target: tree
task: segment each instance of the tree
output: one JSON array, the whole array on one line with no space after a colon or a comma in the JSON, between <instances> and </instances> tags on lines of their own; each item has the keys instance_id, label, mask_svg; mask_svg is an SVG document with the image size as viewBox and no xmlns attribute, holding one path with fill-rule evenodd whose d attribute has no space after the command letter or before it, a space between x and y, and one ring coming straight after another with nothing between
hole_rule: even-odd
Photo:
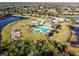
<instances>
[{"instance_id":1,"label":"tree","mask_svg":"<svg viewBox=\"0 0 79 59\"><path fill-rule=\"evenodd\" d=\"M70 53L65 51L65 50L67 46L64 44L62 44L58 42L50 40L51 39L45 40L35 40L37 41L32 40L28 39L30 40L18 40L7 44L5 43L1 43L0 46L0 55L13 56L30 56L30 55L34 56L32 55L37 56L52 56L56 55L57 56L66 55L70 55Z\"/></svg>"},{"instance_id":2,"label":"tree","mask_svg":"<svg viewBox=\"0 0 79 59\"><path fill-rule=\"evenodd\" d=\"M71 18L71 25L75 24L76 23L74 19Z\"/></svg>"}]
</instances>

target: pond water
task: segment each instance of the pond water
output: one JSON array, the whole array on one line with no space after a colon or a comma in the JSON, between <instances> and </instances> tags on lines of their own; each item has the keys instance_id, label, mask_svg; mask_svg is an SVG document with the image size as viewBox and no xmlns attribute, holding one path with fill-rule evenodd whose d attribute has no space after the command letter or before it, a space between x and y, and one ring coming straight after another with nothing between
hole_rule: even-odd
<instances>
[{"instance_id":1,"label":"pond water","mask_svg":"<svg viewBox=\"0 0 79 59\"><path fill-rule=\"evenodd\" d=\"M14 16L9 16L11 17L1 18L0 21L0 32L1 32L3 27L12 22L14 22L18 20L23 20L23 18L22 17Z\"/></svg>"},{"instance_id":2,"label":"pond water","mask_svg":"<svg viewBox=\"0 0 79 59\"><path fill-rule=\"evenodd\" d=\"M71 26L69 26L75 33L76 34L78 38L76 42L72 43L72 41L71 43L69 38L68 41L69 42L70 42L72 46L73 46L77 47L75 46L79 45L79 27ZM75 20L79 20L79 17L66 17L70 19L71 18Z\"/></svg>"},{"instance_id":3,"label":"pond water","mask_svg":"<svg viewBox=\"0 0 79 59\"><path fill-rule=\"evenodd\" d=\"M78 38L76 42L71 42L69 38L68 41L71 45L75 47L79 45L79 28L74 26L68 26L75 32L75 36L76 34Z\"/></svg>"},{"instance_id":4,"label":"pond water","mask_svg":"<svg viewBox=\"0 0 79 59\"><path fill-rule=\"evenodd\" d=\"M79 20L79 17L75 17L72 19L76 20Z\"/></svg>"},{"instance_id":5,"label":"pond water","mask_svg":"<svg viewBox=\"0 0 79 59\"><path fill-rule=\"evenodd\" d=\"M71 18L75 20L79 20L79 17L65 17L70 19Z\"/></svg>"}]
</instances>

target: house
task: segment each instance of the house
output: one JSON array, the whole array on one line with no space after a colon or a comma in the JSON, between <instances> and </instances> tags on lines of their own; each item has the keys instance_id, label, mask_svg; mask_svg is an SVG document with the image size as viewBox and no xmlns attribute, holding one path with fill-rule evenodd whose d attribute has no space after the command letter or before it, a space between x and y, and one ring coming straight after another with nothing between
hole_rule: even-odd
<instances>
[{"instance_id":1,"label":"house","mask_svg":"<svg viewBox=\"0 0 79 59\"><path fill-rule=\"evenodd\" d=\"M10 33L11 37L12 40L16 40L21 37L21 32L20 31L22 30L16 29L12 29L14 28L10 29Z\"/></svg>"},{"instance_id":2,"label":"house","mask_svg":"<svg viewBox=\"0 0 79 59\"><path fill-rule=\"evenodd\" d=\"M43 25L49 28L51 28L51 24L50 23L46 23Z\"/></svg>"},{"instance_id":3,"label":"house","mask_svg":"<svg viewBox=\"0 0 79 59\"><path fill-rule=\"evenodd\" d=\"M67 18L62 17L58 18L56 17L52 17L52 21L55 23L67 22L71 21Z\"/></svg>"},{"instance_id":4,"label":"house","mask_svg":"<svg viewBox=\"0 0 79 59\"><path fill-rule=\"evenodd\" d=\"M79 23L79 20L75 20L76 23Z\"/></svg>"}]
</instances>

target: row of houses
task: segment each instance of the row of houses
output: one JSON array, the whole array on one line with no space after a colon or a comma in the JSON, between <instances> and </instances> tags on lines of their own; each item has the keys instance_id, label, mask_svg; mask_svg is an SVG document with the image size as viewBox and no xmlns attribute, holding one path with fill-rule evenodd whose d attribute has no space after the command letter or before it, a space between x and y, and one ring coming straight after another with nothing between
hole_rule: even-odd
<instances>
[{"instance_id":1,"label":"row of houses","mask_svg":"<svg viewBox=\"0 0 79 59\"><path fill-rule=\"evenodd\" d=\"M73 10L69 8L66 8L66 10L62 10L62 13L65 14L76 14L74 15L79 14L79 8L77 8Z\"/></svg>"}]
</instances>

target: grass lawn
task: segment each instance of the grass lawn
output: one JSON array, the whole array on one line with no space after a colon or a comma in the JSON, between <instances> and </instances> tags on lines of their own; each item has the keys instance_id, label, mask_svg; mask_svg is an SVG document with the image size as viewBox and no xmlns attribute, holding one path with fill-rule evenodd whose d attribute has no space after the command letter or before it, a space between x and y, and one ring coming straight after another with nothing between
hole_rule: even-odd
<instances>
[{"instance_id":1,"label":"grass lawn","mask_svg":"<svg viewBox=\"0 0 79 59\"><path fill-rule=\"evenodd\" d=\"M54 40L60 42L67 42L67 41L71 34L70 31L67 27L65 23L62 23L61 30L60 29L59 33L55 33L52 37L49 38L52 40Z\"/></svg>"},{"instance_id":2,"label":"grass lawn","mask_svg":"<svg viewBox=\"0 0 79 59\"><path fill-rule=\"evenodd\" d=\"M2 29L2 36L3 42L10 42L11 41L10 34L9 29L10 31L11 26L13 26L16 22L9 24Z\"/></svg>"},{"instance_id":3,"label":"grass lawn","mask_svg":"<svg viewBox=\"0 0 79 59\"><path fill-rule=\"evenodd\" d=\"M79 27L79 24L73 24L75 25L70 25L72 26Z\"/></svg>"}]
</instances>

